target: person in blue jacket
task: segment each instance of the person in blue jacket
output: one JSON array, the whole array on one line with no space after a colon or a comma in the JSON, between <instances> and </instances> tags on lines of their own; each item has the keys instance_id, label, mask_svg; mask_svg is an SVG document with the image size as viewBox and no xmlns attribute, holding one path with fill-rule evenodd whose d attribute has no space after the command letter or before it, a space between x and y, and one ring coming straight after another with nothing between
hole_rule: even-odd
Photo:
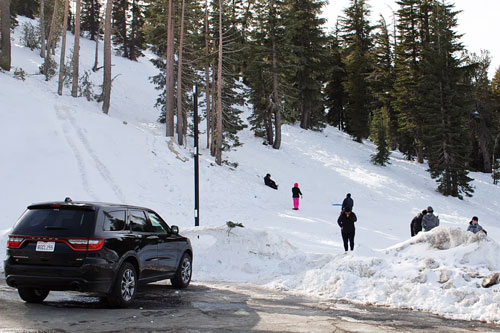
<instances>
[{"instance_id":1,"label":"person in blue jacket","mask_svg":"<svg viewBox=\"0 0 500 333\"><path fill-rule=\"evenodd\" d=\"M483 229L478 223L478 217L476 216L474 216L470 222L467 231L473 232L475 234L478 232L484 232L486 235L486 230Z\"/></svg>"}]
</instances>

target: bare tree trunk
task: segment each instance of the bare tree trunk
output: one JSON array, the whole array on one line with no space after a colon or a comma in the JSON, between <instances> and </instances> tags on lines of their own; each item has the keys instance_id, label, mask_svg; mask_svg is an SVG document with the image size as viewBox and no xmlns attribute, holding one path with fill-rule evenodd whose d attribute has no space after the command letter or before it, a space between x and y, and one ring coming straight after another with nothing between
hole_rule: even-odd
<instances>
[{"instance_id":1,"label":"bare tree trunk","mask_svg":"<svg viewBox=\"0 0 500 333\"><path fill-rule=\"evenodd\" d=\"M102 109L105 114L108 114L109 109L110 105L111 83L111 50L112 14L112 6L113 0L107 0L105 13L104 34L104 63L103 86L103 105Z\"/></svg>"},{"instance_id":2,"label":"bare tree trunk","mask_svg":"<svg viewBox=\"0 0 500 333\"><path fill-rule=\"evenodd\" d=\"M80 49L79 45L80 35L80 22L81 2L80 0L76 0L75 28L74 40L73 67L73 71L72 94L73 98L78 96L78 91L79 69L79 53Z\"/></svg>"},{"instance_id":3,"label":"bare tree trunk","mask_svg":"<svg viewBox=\"0 0 500 333\"><path fill-rule=\"evenodd\" d=\"M65 60L66 43L67 27L67 23L69 7L69 1L71 0L64 0L65 2L63 23L62 36L61 47L60 64L59 71L58 94L62 95L63 88L64 82Z\"/></svg>"},{"instance_id":4,"label":"bare tree trunk","mask_svg":"<svg viewBox=\"0 0 500 333\"><path fill-rule=\"evenodd\" d=\"M128 49L129 55L129 59L132 60L137 60L136 53L136 44L135 46L136 40L136 28L137 30L136 24L137 26L136 19L137 21L136 14L136 0L132 0L132 20L131 29L130 33L131 33L130 39L129 50Z\"/></svg>"},{"instance_id":5,"label":"bare tree trunk","mask_svg":"<svg viewBox=\"0 0 500 333\"><path fill-rule=\"evenodd\" d=\"M173 0L168 0L168 7L167 30L167 52L166 59L167 57L166 72L166 102L165 111L166 133L166 137L173 137L174 135L174 66L174 43L173 18L172 19L173 11Z\"/></svg>"},{"instance_id":6,"label":"bare tree trunk","mask_svg":"<svg viewBox=\"0 0 500 333\"><path fill-rule=\"evenodd\" d=\"M51 23L49 28L49 32L47 46L46 54L44 64L44 68L45 80L48 81L49 79L49 68L51 59L52 43L53 36L55 28L57 15L58 5L59 0L54 0L53 12L52 14Z\"/></svg>"},{"instance_id":7,"label":"bare tree trunk","mask_svg":"<svg viewBox=\"0 0 500 333\"><path fill-rule=\"evenodd\" d=\"M39 26L40 24L41 44L41 50L40 57L45 58L46 47L45 34L45 19L44 10L45 4L44 0L40 0L40 19Z\"/></svg>"},{"instance_id":8,"label":"bare tree trunk","mask_svg":"<svg viewBox=\"0 0 500 333\"><path fill-rule=\"evenodd\" d=\"M274 149L279 149L281 144L281 102L279 92L279 81L278 74L277 55L276 46L275 29L274 24L271 28L272 50L272 62L273 84L273 93L272 104L275 122L275 138L273 146ZM274 4L270 5L274 8ZM273 12L274 15L274 9Z\"/></svg>"},{"instance_id":9,"label":"bare tree trunk","mask_svg":"<svg viewBox=\"0 0 500 333\"><path fill-rule=\"evenodd\" d=\"M0 68L10 72L11 64L11 52L10 29L11 20L10 15L10 0L0 0L0 14L1 24L0 31L1 35L0 56Z\"/></svg>"},{"instance_id":10,"label":"bare tree trunk","mask_svg":"<svg viewBox=\"0 0 500 333\"><path fill-rule=\"evenodd\" d=\"M102 24L102 20L99 20L99 23L97 32L95 38L95 57L94 66L92 67L92 71L95 72L98 70L98 65L99 43L100 35L99 31L101 30Z\"/></svg>"},{"instance_id":11,"label":"bare tree trunk","mask_svg":"<svg viewBox=\"0 0 500 333\"><path fill-rule=\"evenodd\" d=\"M217 122L216 127L216 132L217 136L216 143L216 164L221 165L222 163L222 142L223 134L222 136L223 125L222 116L223 118L222 99L222 89L223 85L222 72L223 48L222 23L222 0L219 0L219 37L218 56L217 79L217 111L216 118Z\"/></svg>"},{"instance_id":12,"label":"bare tree trunk","mask_svg":"<svg viewBox=\"0 0 500 333\"><path fill-rule=\"evenodd\" d=\"M217 74L215 68L215 63L212 68L212 77L211 94L212 98L211 109L211 123L210 121L211 127L211 156L216 156L216 120L215 122L216 114L216 90L217 82L216 84L217 78L216 79Z\"/></svg>"},{"instance_id":13,"label":"bare tree trunk","mask_svg":"<svg viewBox=\"0 0 500 333\"><path fill-rule=\"evenodd\" d=\"M177 127L178 141L179 145L183 145L184 123L184 112L182 104L182 78L183 56L184 21L185 5L185 0L182 0L181 18L180 29L179 43L178 50L178 57L177 80Z\"/></svg>"},{"instance_id":14,"label":"bare tree trunk","mask_svg":"<svg viewBox=\"0 0 500 333\"><path fill-rule=\"evenodd\" d=\"M209 40L209 33L208 10L208 0L206 0L205 3L205 54L207 61L205 65L205 82L206 107L207 113L206 117L207 125L207 149L210 148L210 143L212 120L211 105L210 82L210 70L209 59L210 55Z\"/></svg>"}]
</instances>

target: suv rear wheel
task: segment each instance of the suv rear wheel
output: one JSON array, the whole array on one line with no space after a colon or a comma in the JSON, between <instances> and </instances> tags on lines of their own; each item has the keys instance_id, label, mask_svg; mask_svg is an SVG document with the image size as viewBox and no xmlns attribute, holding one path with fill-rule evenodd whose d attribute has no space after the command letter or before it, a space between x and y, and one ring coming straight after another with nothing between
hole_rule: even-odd
<instances>
[{"instance_id":1,"label":"suv rear wheel","mask_svg":"<svg viewBox=\"0 0 500 333\"><path fill-rule=\"evenodd\" d=\"M40 303L44 301L44 300L48 295L50 291L48 290L39 289L31 288L18 288L18 292L20 296L25 302L32 303Z\"/></svg>"},{"instance_id":2,"label":"suv rear wheel","mask_svg":"<svg viewBox=\"0 0 500 333\"><path fill-rule=\"evenodd\" d=\"M130 305L134 300L136 295L137 287L137 277L135 268L130 262L125 262L120 268L115 282L111 293L108 297L108 301L111 305L121 307L126 307Z\"/></svg>"},{"instance_id":3,"label":"suv rear wheel","mask_svg":"<svg viewBox=\"0 0 500 333\"><path fill-rule=\"evenodd\" d=\"M191 257L188 253L184 253L177 269L175 275L171 280L171 282L174 288L182 289L188 286L190 282L192 273L192 261Z\"/></svg>"}]
</instances>

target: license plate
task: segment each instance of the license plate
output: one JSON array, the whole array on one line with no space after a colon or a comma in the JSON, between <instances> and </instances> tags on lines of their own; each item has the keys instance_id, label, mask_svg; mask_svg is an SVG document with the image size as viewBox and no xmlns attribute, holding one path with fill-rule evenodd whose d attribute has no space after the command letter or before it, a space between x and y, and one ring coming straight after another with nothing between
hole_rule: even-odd
<instances>
[{"instance_id":1,"label":"license plate","mask_svg":"<svg viewBox=\"0 0 500 333\"><path fill-rule=\"evenodd\" d=\"M55 248L55 242L48 242L38 241L36 247L36 251L47 252L53 252Z\"/></svg>"}]
</instances>

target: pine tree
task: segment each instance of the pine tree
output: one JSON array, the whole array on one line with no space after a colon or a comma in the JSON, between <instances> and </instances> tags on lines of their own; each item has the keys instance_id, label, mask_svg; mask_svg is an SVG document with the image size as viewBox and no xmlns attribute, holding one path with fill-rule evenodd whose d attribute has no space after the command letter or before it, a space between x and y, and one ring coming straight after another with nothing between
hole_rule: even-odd
<instances>
[{"instance_id":1,"label":"pine tree","mask_svg":"<svg viewBox=\"0 0 500 333\"><path fill-rule=\"evenodd\" d=\"M473 53L468 53L465 62L470 74L472 86L472 97L474 101L474 108L469 118L469 124L472 140L472 144L474 148L471 152L471 161L470 166L471 170L475 170L490 173L492 169L491 147L494 140L495 124L495 115L500 105L495 99L488 76L488 71L491 61L488 51L482 51L480 55Z\"/></svg>"},{"instance_id":2,"label":"pine tree","mask_svg":"<svg viewBox=\"0 0 500 333\"><path fill-rule=\"evenodd\" d=\"M128 28L127 23L129 7L129 0L117 0L113 2L112 14L113 36L113 44L117 49L120 55L124 57L129 58L129 51Z\"/></svg>"},{"instance_id":3,"label":"pine tree","mask_svg":"<svg viewBox=\"0 0 500 333\"><path fill-rule=\"evenodd\" d=\"M370 35L372 28L369 23L369 10L364 0L351 0L351 6L344 11L346 17L342 19L342 36L345 48L344 61L346 73L346 77L344 83L344 88L347 95L346 114L346 130L356 141L360 142L369 136L369 120L370 108L372 101L372 97L369 90L369 81L368 77L371 72L373 67L370 53L373 46L372 38Z\"/></svg>"},{"instance_id":4,"label":"pine tree","mask_svg":"<svg viewBox=\"0 0 500 333\"><path fill-rule=\"evenodd\" d=\"M15 0L11 1L11 11L17 15L19 15L27 17L31 19L35 19L35 15L39 13L39 2L36 0Z\"/></svg>"},{"instance_id":5,"label":"pine tree","mask_svg":"<svg viewBox=\"0 0 500 333\"><path fill-rule=\"evenodd\" d=\"M387 138L387 120L386 116L388 113L384 106L383 108L375 111L375 114L371 124L372 128L372 137L377 147L377 153L371 156L371 160L374 164L384 166L389 163L389 159L390 155L389 146Z\"/></svg>"},{"instance_id":6,"label":"pine tree","mask_svg":"<svg viewBox=\"0 0 500 333\"><path fill-rule=\"evenodd\" d=\"M398 18L397 31L398 29L397 44L395 50L395 64L396 78L393 91L394 99L393 106L396 111L398 120L398 148L406 156L409 161L418 155L418 162L423 163L422 129L422 123L418 117L422 98L419 91L418 83L421 79L419 63L422 55L421 24L420 4L423 0L400 0L396 2L399 6L397 13Z\"/></svg>"},{"instance_id":7,"label":"pine tree","mask_svg":"<svg viewBox=\"0 0 500 333\"><path fill-rule=\"evenodd\" d=\"M283 37L284 31L283 13L285 9L283 1L270 0L272 1L259 1L255 3L253 25L248 37L246 52L246 59L245 82L250 88L250 102L253 107L253 113L250 119L250 123L257 136L265 136L267 143L276 149L280 149L281 139L281 115L283 107L283 91L287 89L282 79L285 72L283 64L286 60L287 48Z\"/></svg>"},{"instance_id":8,"label":"pine tree","mask_svg":"<svg viewBox=\"0 0 500 333\"><path fill-rule=\"evenodd\" d=\"M294 72L287 78L294 89L285 97L286 107L285 115L289 121L294 121L297 116L300 120L300 127L306 129L319 129L324 126L325 110L322 91L323 84L326 80L324 71L326 50L325 51L326 38L321 28L325 20L319 16L322 8L326 3L322 0L289 0L289 9L285 18L286 33L285 37L290 46L291 65Z\"/></svg>"},{"instance_id":9,"label":"pine tree","mask_svg":"<svg viewBox=\"0 0 500 333\"><path fill-rule=\"evenodd\" d=\"M466 71L463 66L463 59L458 58L459 53L464 49L459 40L460 36L454 31L457 24L456 18L457 12L452 10L453 6L433 0L429 23L430 31L430 38L424 49L422 69L425 86L426 98L423 102L424 107L423 138L431 176L438 182L438 191L445 195L462 198L463 194L470 196L473 191L467 169L470 144L470 139L467 127L467 121L471 108L471 101L466 98L471 95Z\"/></svg>"},{"instance_id":10,"label":"pine tree","mask_svg":"<svg viewBox=\"0 0 500 333\"><path fill-rule=\"evenodd\" d=\"M89 32L90 40L94 40L99 37L100 13L101 5L99 0L82 0L81 19L81 30Z\"/></svg>"},{"instance_id":11,"label":"pine tree","mask_svg":"<svg viewBox=\"0 0 500 333\"><path fill-rule=\"evenodd\" d=\"M385 20L382 16L378 24L377 31L374 35L374 47L372 51L374 69L369 78L371 95L373 96L373 116L370 135L377 146L378 152L371 160L376 164L385 165L389 158L389 145L388 141L392 141L396 140L397 118L392 108L392 99L391 92L394 82L393 55L390 40L390 35Z\"/></svg>"},{"instance_id":12,"label":"pine tree","mask_svg":"<svg viewBox=\"0 0 500 333\"><path fill-rule=\"evenodd\" d=\"M343 83L345 79L345 67L342 58L342 51L341 42L338 35L338 26L328 38L327 47L327 67L326 71L327 79L327 83L324 91L325 97L325 104L328 109L328 112L326 118L329 125L338 126L339 130L344 130L344 123L345 119L344 110L347 97L344 88Z\"/></svg>"}]
</instances>

